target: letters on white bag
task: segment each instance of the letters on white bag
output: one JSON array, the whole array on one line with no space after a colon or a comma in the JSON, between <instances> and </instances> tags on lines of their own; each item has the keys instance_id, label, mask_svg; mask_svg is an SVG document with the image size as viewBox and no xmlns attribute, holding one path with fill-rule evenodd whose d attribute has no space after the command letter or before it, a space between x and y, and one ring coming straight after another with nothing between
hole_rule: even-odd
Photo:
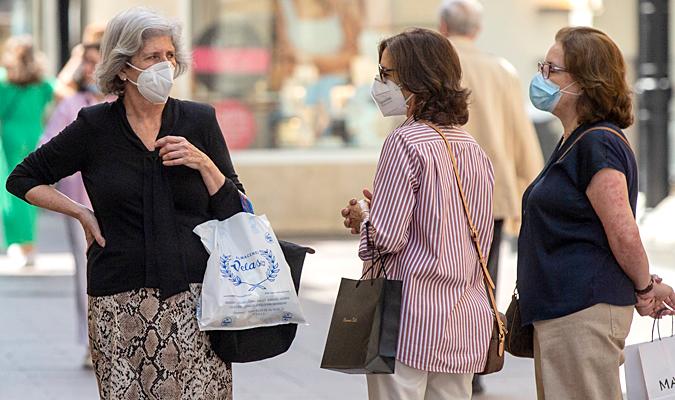
<instances>
[{"instance_id":1,"label":"letters on white bag","mask_svg":"<svg viewBox=\"0 0 675 400\"><path fill-rule=\"evenodd\" d=\"M289 323L306 324L292 279L290 270L276 237L266 217L241 212L223 221L213 220L201 224L194 229L210 255L203 281L201 300L198 306L197 314L200 330L236 330Z\"/></svg>"}]
</instances>

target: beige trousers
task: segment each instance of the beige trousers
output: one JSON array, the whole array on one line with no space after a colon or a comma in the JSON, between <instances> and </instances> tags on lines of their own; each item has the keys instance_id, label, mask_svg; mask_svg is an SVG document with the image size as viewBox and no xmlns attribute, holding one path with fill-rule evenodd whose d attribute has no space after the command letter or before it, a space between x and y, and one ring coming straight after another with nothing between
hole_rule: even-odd
<instances>
[{"instance_id":1,"label":"beige trousers","mask_svg":"<svg viewBox=\"0 0 675 400\"><path fill-rule=\"evenodd\" d=\"M534 354L537 395L539 400L622 400L622 395L619 374L619 367L624 362L623 352L625 341L630 329L633 313L633 306L615 306L607 304L599 304L560 318L534 322Z\"/></svg>"},{"instance_id":2,"label":"beige trousers","mask_svg":"<svg viewBox=\"0 0 675 400\"><path fill-rule=\"evenodd\" d=\"M369 400L471 400L472 392L471 382L473 374L460 374L436 373L418 370L396 361L395 374L375 374L366 376Z\"/></svg>"}]
</instances>

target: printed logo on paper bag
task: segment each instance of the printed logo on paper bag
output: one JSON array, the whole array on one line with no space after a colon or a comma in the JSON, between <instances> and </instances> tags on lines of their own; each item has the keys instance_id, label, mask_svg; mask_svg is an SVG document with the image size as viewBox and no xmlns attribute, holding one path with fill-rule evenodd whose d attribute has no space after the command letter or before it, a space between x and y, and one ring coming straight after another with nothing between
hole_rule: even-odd
<instances>
[{"instance_id":1,"label":"printed logo on paper bag","mask_svg":"<svg viewBox=\"0 0 675 400\"><path fill-rule=\"evenodd\" d=\"M267 282L274 282L278 275L280 270L279 265L272 251L267 249L260 249L252 252L243 256L221 255L220 260L220 268L221 276L231 282L232 286L249 286L248 291L251 292L257 289L267 290L263 285ZM260 270L266 268L264 279L260 280L261 275Z\"/></svg>"}]
</instances>

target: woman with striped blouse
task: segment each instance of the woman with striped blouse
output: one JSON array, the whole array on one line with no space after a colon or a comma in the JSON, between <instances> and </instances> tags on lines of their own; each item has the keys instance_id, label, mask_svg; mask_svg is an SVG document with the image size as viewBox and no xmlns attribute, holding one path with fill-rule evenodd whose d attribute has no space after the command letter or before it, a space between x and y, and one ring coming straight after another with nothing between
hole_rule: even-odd
<instances>
[{"instance_id":1,"label":"woman with striped blouse","mask_svg":"<svg viewBox=\"0 0 675 400\"><path fill-rule=\"evenodd\" d=\"M456 157L461 180L484 253L488 254L492 238L492 207L493 173L490 161L472 137L460 128L468 119L467 103L469 92L461 87L461 69L457 54L448 40L438 33L424 29L412 29L383 41L379 46L379 74L373 84L372 95L383 115L407 115L407 120L386 138L378 164L372 194L364 189L366 200L362 208L354 198L342 212L345 226L361 236L359 256L366 261L375 247L384 259L390 278L403 281L402 313L395 375L368 375L367 380L370 400L389 399L422 400L445 399L471 399L471 377L484 368L493 321L476 250L473 245L445 141L434 128L443 133ZM370 243L365 237L369 228Z\"/></svg>"}]
</instances>

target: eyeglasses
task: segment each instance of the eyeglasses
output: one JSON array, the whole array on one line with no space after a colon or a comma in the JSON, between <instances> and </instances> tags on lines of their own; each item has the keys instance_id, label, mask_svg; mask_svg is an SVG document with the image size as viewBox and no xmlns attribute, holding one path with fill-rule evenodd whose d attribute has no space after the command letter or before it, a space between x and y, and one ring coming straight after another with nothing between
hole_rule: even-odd
<instances>
[{"instance_id":1,"label":"eyeglasses","mask_svg":"<svg viewBox=\"0 0 675 400\"><path fill-rule=\"evenodd\" d=\"M538 65L538 70L541 74L544 79L549 79L549 77L551 73L562 72L567 72L566 68L557 66L552 64L552 63L544 61L540 61L536 64Z\"/></svg>"},{"instance_id":2,"label":"eyeglasses","mask_svg":"<svg viewBox=\"0 0 675 400\"><path fill-rule=\"evenodd\" d=\"M390 68L386 68L384 67L380 64L378 64L378 70L380 79L383 83L385 81L389 73L395 71L395 69Z\"/></svg>"}]
</instances>

